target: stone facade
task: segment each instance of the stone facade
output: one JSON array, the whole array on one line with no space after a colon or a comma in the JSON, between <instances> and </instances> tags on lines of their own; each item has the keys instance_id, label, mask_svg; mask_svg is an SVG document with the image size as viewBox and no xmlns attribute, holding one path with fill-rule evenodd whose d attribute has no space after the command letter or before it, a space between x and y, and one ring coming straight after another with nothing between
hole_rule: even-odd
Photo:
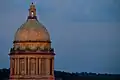
<instances>
[{"instance_id":1,"label":"stone facade","mask_svg":"<svg viewBox=\"0 0 120 80\"><path fill-rule=\"evenodd\" d=\"M36 55L34 54L23 53L25 54L20 55L22 54L12 55L10 55L10 80L25 80L29 79L28 80L32 79L37 80L49 80L51 79L48 78L53 78L53 79L50 80L53 80L54 80L54 61L54 55L50 54L52 55L37 54ZM46 79L41 79L44 78Z\"/></svg>"}]
</instances>

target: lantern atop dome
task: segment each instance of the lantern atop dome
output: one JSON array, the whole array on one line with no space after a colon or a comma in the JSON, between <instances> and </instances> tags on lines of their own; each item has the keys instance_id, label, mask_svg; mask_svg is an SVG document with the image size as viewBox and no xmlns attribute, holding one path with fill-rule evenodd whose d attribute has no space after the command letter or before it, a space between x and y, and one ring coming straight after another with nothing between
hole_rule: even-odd
<instances>
[{"instance_id":1,"label":"lantern atop dome","mask_svg":"<svg viewBox=\"0 0 120 80\"><path fill-rule=\"evenodd\" d=\"M32 3L30 6L29 10L29 14L28 19L37 19L36 13L36 9L34 4Z\"/></svg>"}]
</instances>

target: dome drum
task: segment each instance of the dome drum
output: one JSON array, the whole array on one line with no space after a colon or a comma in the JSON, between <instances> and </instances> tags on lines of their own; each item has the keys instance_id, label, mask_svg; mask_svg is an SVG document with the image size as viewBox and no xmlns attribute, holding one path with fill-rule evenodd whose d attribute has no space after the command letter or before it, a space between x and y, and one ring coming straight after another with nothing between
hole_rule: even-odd
<instances>
[{"instance_id":1,"label":"dome drum","mask_svg":"<svg viewBox=\"0 0 120 80\"><path fill-rule=\"evenodd\" d=\"M51 44L47 43L16 43L13 45L15 49L18 48L22 49L26 48L27 50L27 48L32 49L37 49L38 48L42 50L45 49L50 49L51 48Z\"/></svg>"},{"instance_id":2,"label":"dome drum","mask_svg":"<svg viewBox=\"0 0 120 80\"><path fill-rule=\"evenodd\" d=\"M54 48L46 49L42 49L38 48L34 49L27 48L23 49L17 48L18 49L12 48L10 49L10 53L18 53L25 52L23 53L28 52L26 53L34 52L43 53L44 52L45 53L54 52Z\"/></svg>"}]
</instances>

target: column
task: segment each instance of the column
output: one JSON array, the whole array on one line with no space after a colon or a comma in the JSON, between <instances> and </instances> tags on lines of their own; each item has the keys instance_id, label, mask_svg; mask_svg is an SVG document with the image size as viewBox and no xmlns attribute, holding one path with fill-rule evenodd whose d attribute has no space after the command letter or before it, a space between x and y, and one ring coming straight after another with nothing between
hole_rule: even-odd
<instances>
[{"instance_id":1,"label":"column","mask_svg":"<svg viewBox=\"0 0 120 80\"><path fill-rule=\"evenodd\" d=\"M34 76L36 73L36 58L32 59L34 60L33 63L34 67L33 65L34 69Z\"/></svg>"},{"instance_id":2,"label":"column","mask_svg":"<svg viewBox=\"0 0 120 80\"><path fill-rule=\"evenodd\" d=\"M17 66L16 62L17 62L15 57L14 61L15 65L15 67L14 71L15 69L14 73L16 76L17 70Z\"/></svg>"},{"instance_id":3,"label":"column","mask_svg":"<svg viewBox=\"0 0 120 80\"><path fill-rule=\"evenodd\" d=\"M54 77L54 58L52 58L52 74Z\"/></svg>"},{"instance_id":4,"label":"column","mask_svg":"<svg viewBox=\"0 0 120 80\"><path fill-rule=\"evenodd\" d=\"M30 58L28 56L28 75L30 75Z\"/></svg>"},{"instance_id":5,"label":"column","mask_svg":"<svg viewBox=\"0 0 120 80\"><path fill-rule=\"evenodd\" d=\"M11 57L10 59L10 75L14 74L13 73L13 61Z\"/></svg>"},{"instance_id":6,"label":"column","mask_svg":"<svg viewBox=\"0 0 120 80\"><path fill-rule=\"evenodd\" d=\"M24 68L25 72L25 76L26 74L26 56L24 59L24 64L25 70Z\"/></svg>"},{"instance_id":7,"label":"column","mask_svg":"<svg viewBox=\"0 0 120 80\"><path fill-rule=\"evenodd\" d=\"M19 56L17 59L17 73L19 76Z\"/></svg>"},{"instance_id":8,"label":"column","mask_svg":"<svg viewBox=\"0 0 120 80\"><path fill-rule=\"evenodd\" d=\"M43 61L43 75L46 75L46 67L47 69L46 64L46 58L44 58Z\"/></svg>"},{"instance_id":9,"label":"column","mask_svg":"<svg viewBox=\"0 0 120 80\"><path fill-rule=\"evenodd\" d=\"M33 58L31 61L31 72L34 76L36 74L35 70L36 72L36 63L35 65L36 61L36 58Z\"/></svg>"},{"instance_id":10,"label":"column","mask_svg":"<svg viewBox=\"0 0 120 80\"><path fill-rule=\"evenodd\" d=\"M21 58L19 58L19 73L21 76L21 70L22 72L21 67L22 67L21 64Z\"/></svg>"},{"instance_id":11,"label":"column","mask_svg":"<svg viewBox=\"0 0 120 80\"><path fill-rule=\"evenodd\" d=\"M41 59L39 57L39 76L41 73Z\"/></svg>"},{"instance_id":12,"label":"column","mask_svg":"<svg viewBox=\"0 0 120 80\"><path fill-rule=\"evenodd\" d=\"M46 60L46 67L45 65L46 69L46 75L49 75L50 73L50 62L48 58Z\"/></svg>"},{"instance_id":13,"label":"column","mask_svg":"<svg viewBox=\"0 0 120 80\"><path fill-rule=\"evenodd\" d=\"M39 62L38 59L37 57L35 62L36 64L36 74L37 76L39 71L37 70L39 70L38 67L39 64L37 63Z\"/></svg>"},{"instance_id":14,"label":"column","mask_svg":"<svg viewBox=\"0 0 120 80\"><path fill-rule=\"evenodd\" d=\"M15 73L15 60L16 59L12 58L12 75L16 74Z\"/></svg>"}]
</instances>

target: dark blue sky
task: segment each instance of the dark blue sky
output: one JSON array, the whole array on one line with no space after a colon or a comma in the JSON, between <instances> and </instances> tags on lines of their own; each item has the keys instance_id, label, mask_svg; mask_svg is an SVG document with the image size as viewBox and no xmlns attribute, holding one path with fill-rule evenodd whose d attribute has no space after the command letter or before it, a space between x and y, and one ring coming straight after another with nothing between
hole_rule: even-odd
<instances>
[{"instance_id":1,"label":"dark blue sky","mask_svg":"<svg viewBox=\"0 0 120 80\"><path fill-rule=\"evenodd\" d=\"M120 73L120 20L120 0L33 0L36 2L37 14L40 21L40 22L44 24L50 33L52 41L52 45L55 49L56 54L55 65L55 69L58 70L62 70L76 72L89 72L110 73ZM0 62L0 68L6 67L7 69L9 66L9 58L8 56L9 50L12 46L12 42L14 38L14 35L17 29L18 28L24 23L27 17L28 13L28 9L31 2L30 0L1 0L0 5L0 36L0 42L1 46L0 51L1 51Z\"/></svg>"}]
</instances>

